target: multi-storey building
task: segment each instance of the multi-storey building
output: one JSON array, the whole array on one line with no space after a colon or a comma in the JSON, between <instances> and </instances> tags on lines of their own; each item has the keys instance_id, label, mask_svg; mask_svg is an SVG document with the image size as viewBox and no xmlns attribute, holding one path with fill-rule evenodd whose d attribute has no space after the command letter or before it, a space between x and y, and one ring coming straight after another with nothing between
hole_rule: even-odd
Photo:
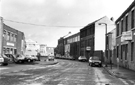
<instances>
[{"instance_id":1,"label":"multi-storey building","mask_svg":"<svg viewBox=\"0 0 135 85\"><path fill-rule=\"evenodd\" d=\"M63 54L65 54L65 58L78 59L78 58L80 55L80 32L77 33L68 37L64 39L64 44L65 48L64 46L65 50L64 48L65 53Z\"/></svg>"},{"instance_id":2,"label":"multi-storey building","mask_svg":"<svg viewBox=\"0 0 135 85\"><path fill-rule=\"evenodd\" d=\"M15 29L10 27L3 23L3 32L2 37L3 35L2 44L2 50L3 52L1 53L8 54L14 54L12 55L20 54L24 54L25 50L25 38L24 33Z\"/></svg>"},{"instance_id":3,"label":"multi-storey building","mask_svg":"<svg viewBox=\"0 0 135 85\"><path fill-rule=\"evenodd\" d=\"M54 47L46 47L47 56L54 56Z\"/></svg>"},{"instance_id":4,"label":"multi-storey building","mask_svg":"<svg viewBox=\"0 0 135 85\"><path fill-rule=\"evenodd\" d=\"M80 56L85 56L88 60L89 58L89 57L94 55L97 53L94 51L100 51L98 50L103 51L105 50L107 46L105 44L106 40L105 36L106 38L105 34L111 30L115 28L115 25L113 21L109 19L105 16L106 17L103 17L89 24L80 30ZM107 59L106 60L107 62Z\"/></svg>"},{"instance_id":5,"label":"multi-storey building","mask_svg":"<svg viewBox=\"0 0 135 85\"><path fill-rule=\"evenodd\" d=\"M41 56L47 56L47 52L46 49L47 45L45 44L40 44L40 52Z\"/></svg>"},{"instance_id":6,"label":"multi-storey building","mask_svg":"<svg viewBox=\"0 0 135 85\"><path fill-rule=\"evenodd\" d=\"M15 55L20 54L24 54L26 46L25 41L25 37L24 33L11 27L6 25L6 24L3 23L3 19L4 18L0 17L0 52L1 56L3 54L11 54Z\"/></svg>"},{"instance_id":7,"label":"multi-storey building","mask_svg":"<svg viewBox=\"0 0 135 85\"><path fill-rule=\"evenodd\" d=\"M39 45L36 41L29 39L27 39L26 42L26 50L25 55L35 55L36 56L39 51L40 53L40 43Z\"/></svg>"},{"instance_id":8,"label":"multi-storey building","mask_svg":"<svg viewBox=\"0 0 135 85\"><path fill-rule=\"evenodd\" d=\"M120 66L121 66L131 69L135 70L135 56L134 58L135 54L135 44L134 46L135 40L135 0L131 3L131 4L121 15L115 22L116 26L116 41L117 51L116 55L119 60L119 62Z\"/></svg>"},{"instance_id":9,"label":"multi-storey building","mask_svg":"<svg viewBox=\"0 0 135 85\"><path fill-rule=\"evenodd\" d=\"M64 38L62 36L58 41L57 50L57 54L61 55L59 56L64 56Z\"/></svg>"}]
</instances>

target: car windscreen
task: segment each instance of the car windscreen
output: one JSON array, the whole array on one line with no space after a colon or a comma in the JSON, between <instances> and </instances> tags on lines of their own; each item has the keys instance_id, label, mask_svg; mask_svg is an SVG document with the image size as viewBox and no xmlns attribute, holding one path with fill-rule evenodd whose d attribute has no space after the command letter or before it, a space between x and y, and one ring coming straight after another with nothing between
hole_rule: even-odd
<instances>
[{"instance_id":1,"label":"car windscreen","mask_svg":"<svg viewBox=\"0 0 135 85\"><path fill-rule=\"evenodd\" d=\"M100 60L100 58L98 57L92 57L92 60Z\"/></svg>"}]
</instances>

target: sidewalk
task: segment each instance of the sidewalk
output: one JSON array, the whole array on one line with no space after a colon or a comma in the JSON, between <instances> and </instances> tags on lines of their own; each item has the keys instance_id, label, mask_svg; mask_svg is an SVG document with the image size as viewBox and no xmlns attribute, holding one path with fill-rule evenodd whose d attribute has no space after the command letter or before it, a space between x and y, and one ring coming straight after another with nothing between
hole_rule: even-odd
<instances>
[{"instance_id":1,"label":"sidewalk","mask_svg":"<svg viewBox=\"0 0 135 85\"><path fill-rule=\"evenodd\" d=\"M112 69L111 70L111 65L107 65L109 66L107 67L104 66L104 67L110 74L115 76L116 77L120 78L127 79L135 80L135 71L122 67L119 67L119 69L116 65L112 65Z\"/></svg>"}]
</instances>

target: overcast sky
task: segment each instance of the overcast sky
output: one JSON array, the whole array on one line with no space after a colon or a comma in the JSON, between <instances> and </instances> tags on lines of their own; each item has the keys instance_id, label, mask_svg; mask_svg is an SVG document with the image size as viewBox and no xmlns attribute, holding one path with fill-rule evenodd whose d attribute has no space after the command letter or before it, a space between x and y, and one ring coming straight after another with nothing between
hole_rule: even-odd
<instances>
[{"instance_id":1,"label":"overcast sky","mask_svg":"<svg viewBox=\"0 0 135 85\"><path fill-rule=\"evenodd\" d=\"M134 0L0 0L1 8L1 13L0 15L5 19L4 21L5 24L16 29L21 31L25 33L26 40L27 39L32 39L38 42L39 43L47 44L47 46L56 47L59 38L67 34L70 30L72 34L79 32L79 30L88 24L104 16L110 17L108 18L114 17L114 20L116 20L128 7ZM36 25L41 25L43 26L39 26L24 24L6 21L5 20L9 20L27 23L38 24Z\"/></svg>"}]
</instances>

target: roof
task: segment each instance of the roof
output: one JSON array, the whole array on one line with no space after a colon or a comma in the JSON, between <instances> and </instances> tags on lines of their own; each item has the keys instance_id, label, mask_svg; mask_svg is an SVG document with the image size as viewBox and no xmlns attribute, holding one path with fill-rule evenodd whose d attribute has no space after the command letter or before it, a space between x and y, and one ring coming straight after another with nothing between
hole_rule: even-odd
<instances>
[{"instance_id":1,"label":"roof","mask_svg":"<svg viewBox=\"0 0 135 85\"><path fill-rule=\"evenodd\" d=\"M121 15L115 22L116 24L124 15L125 17L126 13L128 13L135 5L135 0L131 3L131 4Z\"/></svg>"},{"instance_id":2,"label":"roof","mask_svg":"<svg viewBox=\"0 0 135 85\"><path fill-rule=\"evenodd\" d=\"M81 29L79 30L81 30L87 27L88 26L92 25L93 24L102 19L106 17L106 16L103 17L98 19L91 23L90 23Z\"/></svg>"}]
</instances>

